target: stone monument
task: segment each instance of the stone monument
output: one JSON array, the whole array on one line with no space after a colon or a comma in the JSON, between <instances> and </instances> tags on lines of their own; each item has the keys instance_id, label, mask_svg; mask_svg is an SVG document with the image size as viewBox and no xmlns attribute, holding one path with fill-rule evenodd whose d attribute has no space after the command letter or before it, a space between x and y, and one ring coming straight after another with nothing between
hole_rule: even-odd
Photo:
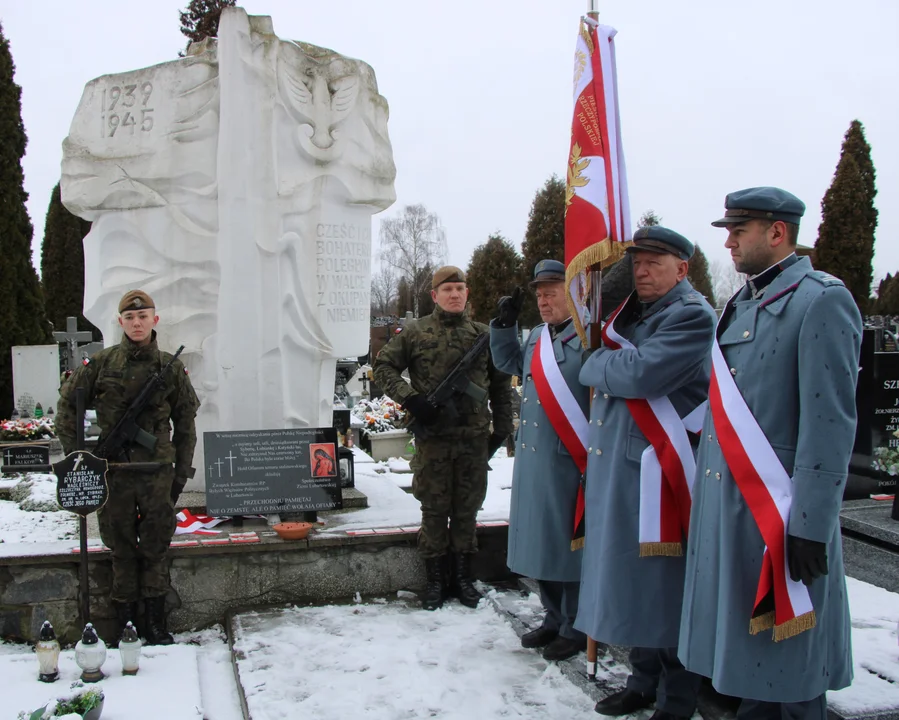
<instances>
[{"instance_id":1,"label":"stone monument","mask_svg":"<svg viewBox=\"0 0 899 720\"><path fill-rule=\"evenodd\" d=\"M369 65L327 49L277 38L270 16L250 16L241 8L224 8L217 38L191 44L186 57L144 69L97 78L87 84L63 147L61 197L68 210L94 223L85 241L85 315L101 330L108 345L122 337L115 318L118 299L128 288L142 288L159 304L161 346L171 351L184 343L183 357L202 402L197 431L323 427L331 425L336 359L368 351L371 260L371 216L394 203L395 167L387 131L388 108ZM202 444L198 445L195 467L202 468Z\"/></svg>"}]
</instances>

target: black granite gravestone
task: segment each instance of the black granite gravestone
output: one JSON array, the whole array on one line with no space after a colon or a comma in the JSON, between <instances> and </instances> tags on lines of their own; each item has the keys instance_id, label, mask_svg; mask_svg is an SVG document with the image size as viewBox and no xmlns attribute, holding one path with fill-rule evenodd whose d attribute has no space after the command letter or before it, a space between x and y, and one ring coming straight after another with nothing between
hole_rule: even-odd
<instances>
[{"instance_id":1,"label":"black granite gravestone","mask_svg":"<svg viewBox=\"0 0 899 720\"><path fill-rule=\"evenodd\" d=\"M338 462L337 430L333 428L313 429L254 430L204 433L204 440L207 512L211 515L230 516L339 509L343 507Z\"/></svg>"},{"instance_id":2,"label":"black granite gravestone","mask_svg":"<svg viewBox=\"0 0 899 720\"><path fill-rule=\"evenodd\" d=\"M23 445L13 445L2 447L2 464L8 470L18 466L48 465L50 453L48 445L25 444Z\"/></svg>"},{"instance_id":3,"label":"black granite gravestone","mask_svg":"<svg viewBox=\"0 0 899 720\"><path fill-rule=\"evenodd\" d=\"M859 377L856 395L858 422L855 441L844 498L850 500L865 498L875 494L892 494L896 487L896 476L889 473L892 466L894 472L899 472L899 438L895 433L899 432L899 353L876 352L877 341L875 329L866 329L863 334Z\"/></svg>"}]
</instances>

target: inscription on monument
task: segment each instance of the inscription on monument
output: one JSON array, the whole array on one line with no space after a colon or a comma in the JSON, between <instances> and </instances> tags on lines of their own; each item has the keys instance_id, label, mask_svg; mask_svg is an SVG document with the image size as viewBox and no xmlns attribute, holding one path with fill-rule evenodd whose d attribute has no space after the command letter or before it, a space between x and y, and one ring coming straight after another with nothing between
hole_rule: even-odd
<instances>
[{"instance_id":1,"label":"inscription on monument","mask_svg":"<svg viewBox=\"0 0 899 720\"><path fill-rule=\"evenodd\" d=\"M153 129L154 119L152 114L154 110L149 104L153 89L152 82L146 81L138 84L113 85L102 90L101 119L101 137L115 137L117 132L124 133L126 128L130 135L134 136L136 127L142 132L149 132Z\"/></svg>"},{"instance_id":2,"label":"inscription on monument","mask_svg":"<svg viewBox=\"0 0 899 720\"><path fill-rule=\"evenodd\" d=\"M316 258L318 293L318 306L326 308L327 321L336 323L357 322L367 322L370 299L371 256L371 227L347 223L318 223L316 227Z\"/></svg>"},{"instance_id":3,"label":"inscription on monument","mask_svg":"<svg viewBox=\"0 0 899 720\"><path fill-rule=\"evenodd\" d=\"M49 447L38 445L17 445L2 447L2 455L3 465L7 467L39 465L49 465Z\"/></svg>"},{"instance_id":4,"label":"inscription on monument","mask_svg":"<svg viewBox=\"0 0 899 720\"><path fill-rule=\"evenodd\" d=\"M54 472L57 476L57 501L61 508L80 515L86 515L102 507L108 498L108 489L106 479L107 461L86 451L75 451L59 462L53 465Z\"/></svg>"},{"instance_id":5,"label":"inscription on monument","mask_svg":"<svg viewBox=\"0 0 899 720\"><path fill-rule=\"evenodd\" d=\"M276 513L292 511L317 511L343 508L337 457L337 431L333 428L216 432L204 432L207 512L212 515L235 515Z\"/></svg>"}]
</instances>

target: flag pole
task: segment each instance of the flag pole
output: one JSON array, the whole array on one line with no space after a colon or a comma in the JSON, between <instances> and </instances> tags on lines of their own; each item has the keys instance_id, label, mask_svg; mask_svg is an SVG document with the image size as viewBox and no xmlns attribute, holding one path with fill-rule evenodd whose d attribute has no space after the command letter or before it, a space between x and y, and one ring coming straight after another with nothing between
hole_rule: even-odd
<instances>
[{"instance_id":1,"label":"flag pole","mask_svg":"<svg viewBox=\"0 0 899 720\"><path fill-rule=\"evenodd\" d=\"M601 317L598 316L599 310L601 275L601 270L595 267L589 272L592 276L590 293L591 297L590 305L591 321L589 344L591 348L597 348L601 342L601 338L597 336L599 332ZM597 641L588 636L586 650L586 672L588 680L595 681L598 651ZM588 16L597 22L599 15L597 8L597 0L589 0Z\"/></svg>"}]
</instances>

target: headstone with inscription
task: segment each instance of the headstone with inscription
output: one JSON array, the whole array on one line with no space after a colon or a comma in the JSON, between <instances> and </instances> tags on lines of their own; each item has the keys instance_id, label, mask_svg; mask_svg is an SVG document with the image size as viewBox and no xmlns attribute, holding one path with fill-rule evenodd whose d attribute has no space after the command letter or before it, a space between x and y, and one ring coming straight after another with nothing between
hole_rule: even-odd
<instances>
[{"instance_id":1,"label":"headstone with inscription","mask_svg":"<svg viewBox=\"0 0 899 720\"><path fill-rule=\"evenodd\" d=\"M0 447L0 455L4 470L9 471L16 467L24 466L45 465L49 464L50 453L49 444L43 444L29 443L31 444L13 445L7 445Z\"/></svg>"},{"instance_id":2,"label":"headstone with inscription","mask_svg":"<svg viewBox=\"0 0 899 720\"><path fill-rule=\"evenodd\" d=\"M57 478L57 501L62 509L84 516L99 509L105 504L108 497L108 487L106 479L107 461L86 451L74 451L52 466Z\"/></svg>"},{"instance_id":3,"label":"headstone with inscription","mask_svg":"<svg viewBox=\"0 0 899 720\"><path fill-rule=\"evenodd\" d=\"M306 511L314 512L342 508L338 458L337 432L334 428L312 429L296 429L222 432L207 432L205 438L206 508L210 515L231 516Z\"/></svg>"},{"instance_id":4,"label":"headstone with inscription","mask_svg":"<svg viewBox=\"0 0 899 720\"><path fill-rule=\"evenodd\" d=\"M866 498L874 494L890 494L894 492L899 471L899 352L877 352L877 330L867 328L863 333L859 375L856 397L858 420L855 443L849 469L849 475L844 500Z\"/></svg>"},{"instance_id":5,"label":"headstone with inscription","mask_svg":"<svg viewBox=\"0 0 899 720\"><path fill-rule=\"evenodd\" d=\"M100 77L87 84L63 147L61 197L68 210L94 223L85 241L85 315L102 330L107 344L118 342L117 303L123 293L136 286L147 290L158 304L160 345L167 350L185 344L182 356L202 403L196 424L201 438L209 431L325 427L330 424L337 358L367 353L371 278L371 216L394 203L395 167L387 131L388 108L369 65L321 47L276 37L271 17L249 15L241 8L226 7L222 13L217 36L191 45L186 56L147 68ZM205 454L200 441L194 463L199 468Z\"/></svg>"}]
</instances>

